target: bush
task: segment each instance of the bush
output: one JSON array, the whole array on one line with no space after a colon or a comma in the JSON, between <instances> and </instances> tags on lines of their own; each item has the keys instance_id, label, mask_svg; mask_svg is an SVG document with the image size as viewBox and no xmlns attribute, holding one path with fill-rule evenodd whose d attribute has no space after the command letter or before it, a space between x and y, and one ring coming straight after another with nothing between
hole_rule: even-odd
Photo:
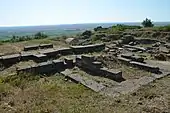
<instances>
[{"instance_id":1,"label":"bush","mask_svg":"<svg viewBox=\"0 0 170 113\"><path fill-rule=\"evenodd\" d=\"M147 19L143 20L142 25L145 27L153 27L154 25L150 19L146 18Z\"/></svg>"},{"instance_id":2,"label":"bush","mask_svg":"<svg viewBox=\"0 0 170 113\"><path fill-rule=\"evenodd\" d=\"M102 26L99 26L95 28L94 27L94 31L98 31L102 30Z\"/></svg>"},{"instance_id":3,"label":"bush","mask_svg":"<svg viewBox=\"0 0 170 113\"><path fill-rule=\"evenodd\" d=\"M86 36L90 37L92 34L92 32L88 30L87 30L81 34L83 35L81 36Z\"/></svg>"}]
</instances>

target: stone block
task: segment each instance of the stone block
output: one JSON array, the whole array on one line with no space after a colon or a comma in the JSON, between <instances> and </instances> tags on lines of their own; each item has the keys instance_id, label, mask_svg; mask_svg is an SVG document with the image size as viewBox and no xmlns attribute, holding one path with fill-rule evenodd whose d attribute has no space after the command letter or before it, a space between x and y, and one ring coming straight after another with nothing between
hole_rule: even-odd
<instances>
[{"instance_id":1,"label":"stone block","mask_svg":"<svg viewBox=\"0 0 170 113\"><path fill-rule=\"evenodd\" d=\"M55 69L55 71L60 71L65 69L66 68L64 64L64 61L60 60L54 60L52 61Z\"/></svg>"},{"instance_id":2,"label":"stone block","mask_svg":"<svg viewBox=\"0 0 170 113\"><path fill-rule=\"evenodd\" d=\"M17 72L17 74L24 73L29 73L33 72L31 66L21 66L16 68L18 69L16 70Z\"/></svg>"},{"instance_id":3,"label":"stone block","mask_svg":"<svg viewBox=\"0 0 170 113\"><path fill-rule=\"evenodd\" d=\"M24 51L36 50L39 49L39 45L32 45L30 46L26 46L24 47Z\"/></svg>"},{"instance_id":4,"label":"stone block","mask_svg":"<svg viewBox=\"0 0 170 113\"><path fill-rule=\"evenodd\" d=\"M159 73L159 67L147 64L138 62L131 61L133 62L130 62L131 65L139 68L153 73Z\"/></svg>"},{"instance_id":5,"label":"stone block","mask_svg":"<svg viewBox=\"0 0 170 113\"><path fill-rule=\"evenodd\" d=\"M52 62L43 62L38 64L36 69L35 72L36 73L41 74L48 73L52 73L50 72L54 71L54 67Z\"/></svg>"},{"instance_id":6,"label":"stone block","mask_svg":"<svg viewBox=\"0 0 170 113\"><path fill-rule=\"evenodd\" d=\"M67 68L73 68L75 65L73 61L73 59L70 59L66 58L65 57L64 62Z\"/></svg>"},{"instance_id":7,"label":"stone block","mask_svg":"<svg viewBox=\"0 0 170 113\"><path fill-rule=\"evenodd\" d=\"M53 48L53 44L40 44L39 47L41 49Z\"/></svg>"},{"instance_id":8,"label":"stone block","mask_svg":"<svg viewBox=\"0 0 170 113\"><path fill-rule=\"evenodd\" d=\"M146 51L146 49L142 47L136 46L125 45L122 47L127 48L131 48L135 49L139 51Z\"/></svg>"},{"instance_id":9,"label":"stone block","mask_svg":"<svg viewBox=\"0 0 170 113\"><path fill-rule=\"evenodd\" d=\"M119 55L118 60L121 62L127 64L129 64L131 60L126 58L124 58L120 56Z\"/></svg>"},{"instance_id":10,"label":"stone block","mask_svg":"<svg viewBox=\"0 0 170 113\"><path fill-rule=\"evenodd\" d=\"M73 49L71 48L62 48L58 50L59 52L59 54L64 55L69 55L73 54Z\"/></svg>"},{"instance_id":11,"label":"stone block","mask_svg":"<svg viewBox=\"0 0 170 113\"><path fill-rule=\"evenodd\" d=\"M11 54L13 55L8 55L2 56L2 61L4 65L11 65L16 63L20 61L20 54Z\"/></svg>"},{"instance_id":12,"label":"stone block","mask_svg":"<svg viewBox=\"0 0 170 113\"><path fill-rule=\"evenodd\" d=\"M71 46L71 48L72 48L74 53L76 54L80 54L92 52L96 52L101 51L105 49L105 44L95 44L93 45L78 46Z\"/></svg>"},{"instance_id":13,"label":"stone block","mask_svg":"<svg viewBox=\"0 0 170 113\"><path fill-rule=\"evenodd\" d=\"M100 72L107 78L114 80L122 80L123 79L122 74L122 72L118 70L110 69L110 70L106 68L100 68Z\"/></svg>"},{"instance_id":14,"label":"stone block","mask_svg":"<svg viewBox=\"0 0 170 113\"><path fill-rule=\"evenodd\" d=\"M133 61L142 62L144 61L144 58L131 54L123 54L120 56L128 59L129 59Z\"/></svg>"},{"instance_id":15,"label":"stone block","mask_svg":"<svg viewBox=\"0 0 170 113\"><path fill-rule=\"evenodd\" d=\"M49 49L45 50L39 52L42 54L44 54L48 56L49 57L55 57L59 54L59 50L52 49Z\"/></svg>"},{"instance_id":16,"label":"stone block","mask_svg":"<svg viewBox=\"0 0 170 113\"><path fill-rule=\"evenodd\" d=\"M34 58L33 53L29 52L30 53L26 52L28 53L21 53L21 61L25 61L32 60Z\"/></svg>"},{"instance_id":17,"label":"stone block","mask_svg":"<svg viewBox=\"0 0 170 113\"><path fill-rule=\"evenodd\" d=\"M102 66L102 62L94 61L96 62L92 62L92 66L93 65L97 68L101 68Z\"/></svg>"},{"instance_id":18,"label":"stone block","mask_svg":"<svg viewBox=\"0 0 170 113\"><path fill-rule=\"evenodd\" d=\"M32 56L34 56L34 60L33 58L34 61L40 63L38 62L42 62L47 61L48 57L47 59L47 55L43 54L37 54Z\"/></svg>"}]
</instances>

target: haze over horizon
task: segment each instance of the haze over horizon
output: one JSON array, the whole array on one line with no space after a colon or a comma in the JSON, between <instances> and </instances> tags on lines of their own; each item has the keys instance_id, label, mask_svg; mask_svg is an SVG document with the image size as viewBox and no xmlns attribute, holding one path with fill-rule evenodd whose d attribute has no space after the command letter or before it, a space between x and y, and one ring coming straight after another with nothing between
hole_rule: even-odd
<instances>
[{"instance_id":1,"label":"haze over horizon","mask_svg":"<svg viewBox=\"0 0 170 113\"><path fill-rule=\"evenodd\" d=\"M141 22L144 18L149 18L156 22L159 21L159 22L170 21L170 1L168 0L112 0L58 0L28 0L0 0L0 27L5 26L25 26L48 25L70 24L91 23L100 23L123 22Z\"/></svg>"}]
</instances>

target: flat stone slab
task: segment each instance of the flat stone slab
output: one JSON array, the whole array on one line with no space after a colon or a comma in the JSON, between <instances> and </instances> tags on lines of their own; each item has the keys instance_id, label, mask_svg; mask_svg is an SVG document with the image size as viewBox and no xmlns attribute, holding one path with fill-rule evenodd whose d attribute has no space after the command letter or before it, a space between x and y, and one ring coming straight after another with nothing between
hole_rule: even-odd
<instances>
[{"instance_id":1,"label":"flat stone slab","mask_svg":"<svg viewBox=\"0 0 170 113\"><path fill-rule=\"evenodd\" d=\"M40 49L49 48L53 48L53 44L41 44L39 45Z\"/></svg>"},{"instance_id":2,"label":"flat stone slab","mask_svg":"<svg viewBox=\"0 0 170 113\"><path fill-rule=\"evenodd\" d=\"M90 52L101 51L105 49L105 44L101 43L103 44L95 44L91 45L79 46L73 46L69 47L72 48L74 53L76 54L89 53Z\"/></svg>"},{"instance_id":3,"label":"flat stone slab","mask_svg":"<svg viewBox=\"0 0 170 113\"><path fill-rule=\"evenodd\" d=\"M56 49L49 49L45 50L41 50L40 53L43 54L47 55L48 56L55 56L59 54L59 51Z\"/></svg>"},{"instance_id":4,"label":"flat stone slab","mask_svg":"<svg viewBox=\"0 0 170 113\"><path fill-rule=\"evenodd\" d=\"M128 63L126 64L130 63L131 60L126 58L124 58L120 56L119 55L118 60L124 63Z\"/></svg>"},{"instance_id":5,"label":"flat stone slab","mask_svg":"<svg viewBox=\"0 0 170 113\"><path fill-rule=\"evenodd\" d=\"M150 60L146 60L147 63L151 65L153 65L159 67L161 71L168 72L170 72L170 61L160 61Z\"/></svg>"},{"instance_id":6,"label":"flat stone slab","mask_svg":"<svg viewBox=\"0 0 170 113\"><path fill-rule=\"evenodd\" d=\"M113 69L109 69L104 67L102 68L100 68L100 69L103 74L104 75L108 78L110 79L117 80L122 80L123 78L122 76L122 72L118 70Z\"/></svg>"},{"instance_id":7,"label":"flat stone slab","mask_svg":"<svg viewBox=\"0 0 170 113\"><path fill-rule=\"evenodd\" d=\"M35 54L37 55L32 55L38 58L46 57L46 55L44 54Z\"/></svg>"},{"instance_id":8,"label":"flat stone slab","mask_svg":"<svg viewBox=\"0 0 170 113\"><path fill-rule=\"evenodd\" d=\"M11 54L13 55L8 55L2 56L2 59L5 60L10 59L19 58L20 56L20 54Z\"/></svg>"},{"instance_id":9,"label":"flat stone slab","mask_svg":"<svg viewBox=\"0 0 170 113\"><path fill-rule=\"evenodd\" d=\"M34 50L39 49L39 45L29 45L31 46L26 46L24 47L24 51Z\"/></svg>"},{"instance_id":10,"label":"flat stone slab","mask_svg":"<svg viewBox=\"0 0 170 113\"><path fill-rule=\"evenodd\" d=\"M149 71L155 73L159 73L159 71L160 71L158 66L155 66L143 63L137 62L132 61L131 63L130 61L130 64L136 67Z\"/></svg>"},{"instance_id":11,"label":"flat stone slab","mask_svg":"<svg viewBox=\"0 0 170 113\"><path fill-rule=\"evenodd\" d=\"M62 72L62 74L63 74L68 78L76 82L81 84L90 89L96 92L100 92L101 90L105 88L105 86L93 80L89 79L86 78L76 74L71 74L71 71L70 73L67 69L66 72Z\"/></svg>"},{"instance_id":12,"label":"flat stone slab","mask_svg":"<svg viewBox=\"0 0 170 113\"><path fill-rule=\"evenodd\" d=\"M120 56L128 59L129 59L133 61L142 62L144 61L144 58L138 56L133 54L123 54Z\"/></svg>"},{"instance_id":13,"label":"flat stone slab","mask_svg":"<svg viewBox=\"0 0 170 113\"><path fill-rule=\"evenodd\" d=\"M140 51L146 51L146 49L142 47L136 46L125 45L122 47L127 48L131 48L136 49Z\"/></svg>"}]
</instances>

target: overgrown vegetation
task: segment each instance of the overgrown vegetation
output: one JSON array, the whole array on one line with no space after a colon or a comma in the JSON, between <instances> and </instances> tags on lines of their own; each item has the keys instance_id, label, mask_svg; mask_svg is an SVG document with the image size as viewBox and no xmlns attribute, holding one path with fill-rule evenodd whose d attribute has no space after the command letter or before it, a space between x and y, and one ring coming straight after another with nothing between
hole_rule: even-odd
<instances>
[{"instance_id":1,"label":"overgrown vegetation","mask_svg":"<svg viewBox=\"0 0 170 113\"><path fill-rule=\"evenodd\" d=\"M49 37L45 34L40 32L39 32L34 35L30 36L26 35L28 36L17 36L13 35L11 39L7 40L1 41L1 43L4 42L12 42L12 43L16 42L27 41L35 39L43 39Z\"/></svg>"},{"instance_id":2,"label":"overgrown vegetation","mask_svg":"<svg viewBox=\"0 0 170 113\"><path fill-rule=\"evenodd\" d=\"M168 26L155 26L153 29L153 30L158 31L170 32L170 25L166 25Z\"/></svg>"}]
</instances>

